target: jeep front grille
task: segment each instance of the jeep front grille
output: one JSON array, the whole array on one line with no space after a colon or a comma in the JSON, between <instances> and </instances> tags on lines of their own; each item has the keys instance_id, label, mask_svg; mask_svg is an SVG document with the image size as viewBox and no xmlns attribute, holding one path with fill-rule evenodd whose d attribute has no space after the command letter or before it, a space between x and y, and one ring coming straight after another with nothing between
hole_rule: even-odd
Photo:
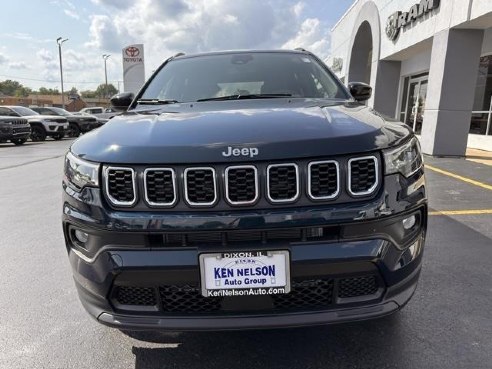
<instances>
[{"instance_id":1,"label":"jeep front grille","mask_svg":"<svg viewBox=\"0 0 492 369\"><path fill-rule=\"evenodd\" d=\"M372 193L378 184L378 170L376 157L372 156L365 156L367 157L354 158L350 159L348 163L349 168L348 185L348 189L351 195L358 196L366 195Z\"/></svg>"},{"instance_id":2,"label":"jeep front grille","mask_svg":"<svg viewBox=\"0 0 492 369\"><path fill-rule=\"evenodd\" d=\"M187 168L184 172L184 187L185 197L188 204L194 206L209 206L214 204L217 198L217 187L216 182L215 169L210 167L198 167L194 168Z\"/></svg>"},{"instance_id":3,"label":"jeep front grille","mask_svg":"<svg viewBox=\"0 0 492 369\"><path fill-rule=\"evenodd\" d=\"M338 162L332 160L330 161L323 161L311 162L308 167L308 191L309 195L312 199L319 200L331 199L337 196L339 192L339 167Z\"/></svg>"},{"instance_id":4,"label":"jeep front grille","mask_svg":"<svg viewBox=\"0 0 492 369\"><path fill-rule=\"evenodd\" d=\"M115 205L120 206L132 206L136 201L135 171L131 168L117 167L106 167L106 180L105 184L106 188L106 194L111 202Z\"/></svg>"},{"instance_id":5,"label":"jeep front grille","mask_svg":"<svg viewBox=\"0 0 492 369\"><path fill-rule=\"evenodd\" d=\"M238 207L266 209L273 207L292 206L309 206L315 203L331 203L335 201L347 203L358 201L363 197L375 195L381 184L382 177L379 154L367 156L354 156L312 161L302 159L287 163L258 162L241 165L216 164L209 166L191 166L175 165L167 167L138 166L126 167L104 167L103 173L105 186L105 195L110 204L115 207L125 207L137 210L168 208L184 211L208 208L220 211Z\"/></svg>"},{"instance_id":6,"label":"jeep front grille","mask_svg":"<svg viewBox=\"0 0 492 369\"><path fill-rule=\"evenodd\" d=\"M177 199L175 173L173 169L169 168L153 168L151 169L146 169L144 173L144 178L145 198L147 203L152 206L170 206L174 205Z\"/></svg>"},{"instance_id":7,"label":"jeep front grille","mask_svg":"<svg viewBox=\"0 0 492 369\"><path fill-rule=\"evenodd\" d=\"M298 166L295 164L273 164L268 166L267 171L267 195L269 200L274 203L288 202L295 201L299 195L299 179Z\"/></svg>"},{"instance_id":8,"label":"jeep front grille","mask_svg":"<svg viewBox=\"0 0 492 369\"><path fill-rule=\"evenodd\" d=\"M242 166L232 166L225 169L225 186L226 198L229 203L233 205L246 205L254 203L258 198L259 194L258 181L258 176L256 167L251 165L246 165Z\"/></svg>"}]
</instances>

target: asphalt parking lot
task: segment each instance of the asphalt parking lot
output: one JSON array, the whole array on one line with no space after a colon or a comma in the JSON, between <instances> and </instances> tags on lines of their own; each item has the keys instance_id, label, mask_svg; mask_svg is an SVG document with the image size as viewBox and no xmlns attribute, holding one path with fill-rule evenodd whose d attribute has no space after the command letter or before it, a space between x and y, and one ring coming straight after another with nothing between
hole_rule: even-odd
<instances>
[{"instance_id":1,"label":"asphalt parking lot","mask_svg":"<svg viewBox=\"0 0 492 369\"><path fill-rule=\"evenodd\" d=\"M1 275L0 304L0 368L304 368L492 368L492 166L460 159L426 158L428 183L431 211L424 266L418 291L404 310L388 318L355 324L279 330L238 332L148 334L149 342L139 341L95 322L86 314L79 302L72 280L61 231L61 183L63 156L72 141L64 140L59 142L29 143L22 147L5 144L0 145L0 271Z\"/></svg>"}]
</instances>

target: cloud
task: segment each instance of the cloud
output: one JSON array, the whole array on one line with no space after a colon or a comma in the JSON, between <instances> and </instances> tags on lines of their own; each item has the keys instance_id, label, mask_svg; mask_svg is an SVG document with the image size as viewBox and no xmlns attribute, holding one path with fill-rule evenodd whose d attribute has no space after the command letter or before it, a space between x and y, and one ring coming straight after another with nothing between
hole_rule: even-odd
<instances>
[{"instance_id":1,"label":"cloud","mask_svg":"<svg viewBox=\"0 0 492 369\"><path fill-rule=\"evenodd\" d=\"M38 39L29 34L20 32L15 32L11 33L4 33L3 36L23 41L27 41L37 43L42 43L53 42L53 39Z\"/></svg>"},{"instance_id":2,"label":"cloud","mask_svg":"<svg viewBox=\"0 0 492 369\"><path fill-rule=\"evenodd\" d=\"M314 53L323 59L329 55L330 39L330 35L327 27L323 27L318 18L308 18L303 21L300 28L295 36L282 45L282 48L291 49L298 47L305 48Z\"/></svg>"},{"instance_id":3,"label":"cloud","mask_svg":"<svg viewBox=\"0 0 492 369\"><path fill-rule=\"evenodd\" d=\"M133 4L133 0L92 0L93 4L100 5L119 9L125 9L129 7Z\"/></svg>"},{"instance_id":4,"label":"cloud","mask_svg":"<svg viewBox=\"0 0 492 369\"><path fill-rule=\"evenodd\" d=\"M24 62L10 62L8 65L8 66L10 69L21 70L29 69L29 66Z\"/></svg>"},{"instance_id":5,"label":"cloud","mask_svg":"<svg viewBox=\"0 0 492 369\"><path fill-rule=\"evenodd\" d=\"M8 59L2 54L0 54L0 65L7 63Z\"/></svg>"},{"instance_id":6,"label":"cloud","mask_svg":"<svg viewBox=\"0 0 492 369\"><path fill-rule=\"evenodd\" d=\"M318 54L322 58L329 54L329 26L316 18L306 19L303 15L305 3L297 0L255 0L241 1L219 0L143 0L138 2L110 0L91 0L96 4L105 7L110 14L97 14L92 16L89 34L91 39L85 45L90 49L98 49L105 52L120 53L122 48L128 44L141 43L145 44L147 69L152 70L168 57L178 52L190 53L226 49L260 49L304 47Z\"/></svg>"},{"instance_id":7,"label":"cloud","mask_svg":"<svg viewBox=\"0 0 492 369\"><path fill-rule=\"evenodd\" d=\"M70 9L64 9L64 13L68 16L77 20L81 19L80 18L79 14L75 11Z\"/></svg>"},{"instance_id":8,"label":"cloud","mask_svg":"<svg viewBox=\"0 0 492 369\"><path fill-rule=\"evenodd\" d=\"M115 51L119 51L122 47L124 40L123 32L117 29L116 25L110 17L106 15L93 15L91 18L91 23L89 31L90 39L85 45L89 48L96 48L100 50Z\"/></svg>"}]
</instances>

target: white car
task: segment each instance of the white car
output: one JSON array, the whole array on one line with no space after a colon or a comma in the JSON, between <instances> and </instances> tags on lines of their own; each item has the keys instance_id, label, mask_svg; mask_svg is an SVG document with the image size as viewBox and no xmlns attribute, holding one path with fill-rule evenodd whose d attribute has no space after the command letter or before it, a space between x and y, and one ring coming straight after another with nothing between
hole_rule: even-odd
<instances>
[{"instance_id":1,"label":"white car","mask_svg":"<svg viewBox=\"0 0 492 369\"><path fill-rule=\"evenodd\" d=\"M79 113L85 114L89 114L106 121L121 113L110 108L98 107L87 107L80 110Z\"/></svg>"}]
</instances>

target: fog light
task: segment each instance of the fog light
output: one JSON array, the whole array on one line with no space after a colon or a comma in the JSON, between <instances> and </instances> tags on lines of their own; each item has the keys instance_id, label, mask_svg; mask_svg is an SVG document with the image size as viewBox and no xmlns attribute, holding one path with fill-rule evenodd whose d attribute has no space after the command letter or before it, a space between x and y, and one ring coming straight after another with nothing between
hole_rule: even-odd
<instances>
[{"instance_id":1,"label":"fog light","mask_svg":"<svg viewBox=\"0 0 492 369\"><path fill-rule=\"evenodd\" d=\"M87 233L77 229L74 233L76 239L83 244L87 242L88 240L89 235Z\"/></svg>"},{"instance_id":2,"label":"fog light","mask_svg":"<svg viewBox=\"0 0 492 369\"><path fill-rule=\"evenodd\" d=\"M411 215L411 216L404 219L403 220L402 222L403 226L404 229L407 230L411 229L415 224L416 223L416 219L415 215Z\"/></svg>"}]
</instances>

